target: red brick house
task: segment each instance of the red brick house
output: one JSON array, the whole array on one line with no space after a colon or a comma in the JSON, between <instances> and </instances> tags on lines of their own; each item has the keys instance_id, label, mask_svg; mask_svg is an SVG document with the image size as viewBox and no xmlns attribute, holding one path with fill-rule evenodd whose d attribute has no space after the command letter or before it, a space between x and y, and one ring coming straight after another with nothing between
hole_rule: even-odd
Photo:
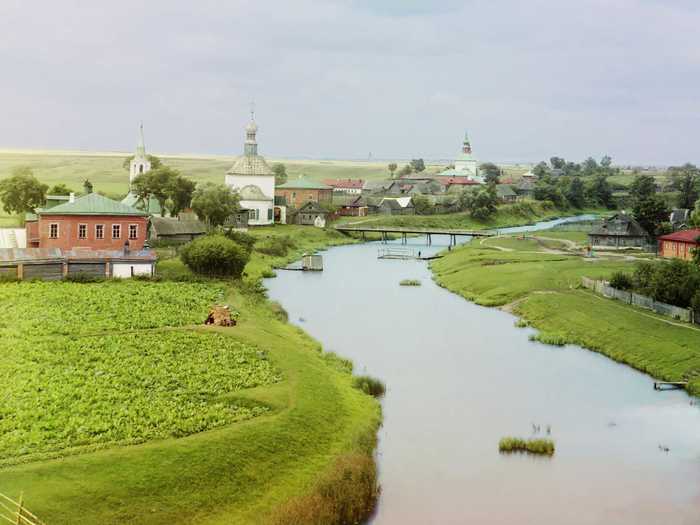
<instances>
[{"instance_id":1,"label":"red brick house","mask_svg":"<svg viewBox=\"0 0 700 525\"><path fill-rule=\"evenodd\" d=\"M693 259L693 249L700 249L700 228L696 228L676 232L658 237L659 256L666 258L677 258L687 260Z\"/></svg>"},{"instance_id":2,"label":"red brick house","mask_svg":"<svg viewBox=\"0 0 700 525\"><path fill-rule=\"evenodd\" d=\"M303 177L296 179L290 180L284 184L280 185L275 188L275 197L279 198L284 201L285 205L296 209L300 208L308 202L314 202L320 204L331 204L332 200L333 188L326 185L310 181Z\"/></svg>"},{"instance_id":3,"label":"red brick house","mask_svg":"<svg viewBox=\"0 0 700 525\"><path fill-rule=\"evenodd\" d=\"M76 248L86 248L94 250L116 250L123 249L128 240L129 250L141 250L147 237L149 217L147 213L95 193L91 193L50 208L37 208L35 217L28 217L25 225L27 236L27 247L54 248L65 250Z\"/></svg>"}]
</instances>

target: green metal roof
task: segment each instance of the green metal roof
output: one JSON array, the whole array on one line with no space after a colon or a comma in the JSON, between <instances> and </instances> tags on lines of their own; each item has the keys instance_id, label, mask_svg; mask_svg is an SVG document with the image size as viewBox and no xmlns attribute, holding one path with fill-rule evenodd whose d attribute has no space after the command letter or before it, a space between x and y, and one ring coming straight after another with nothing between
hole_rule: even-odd
<instances>
[{"instance_id":1,"label":"green metal roof","mask_svg":"<svg viewBox=\"0 0 700 525\"><path fill-rule=\"evenodd\" d=\"M331 187L317 182L307 180L305 177L301 176L298 178L293 180L289 180L284 184L277 186L277 188L284 189L315 189L319 190L326 189L332 189Z\"/></svg>"},{"instance_id":2,"label":"green metal roof","mask_svg":"<svg viewBox=\"0 0 700 525\"><path fill-rule=\"evenodd\" d=\"M39 215L108 215L141 216L148 216L148 214L131 206L126 205L103 196L96 193L91 193L82 197L76 198L74 202L70 202L58 205L48 209L37 210Z\"/></svg>"},{"instance_id":3,"label":"green metal roof","mask_svg":"<svg viewBox=\"0 0 700 525\"><path fill-rule=\"evenodd\" d=\"M149 213L153 215L163 215L159 200L153 196L149 196L148 204L146 205L145 201L130 191L125 198L120 202L123 204Z\"/></svg>"}]
</instances>

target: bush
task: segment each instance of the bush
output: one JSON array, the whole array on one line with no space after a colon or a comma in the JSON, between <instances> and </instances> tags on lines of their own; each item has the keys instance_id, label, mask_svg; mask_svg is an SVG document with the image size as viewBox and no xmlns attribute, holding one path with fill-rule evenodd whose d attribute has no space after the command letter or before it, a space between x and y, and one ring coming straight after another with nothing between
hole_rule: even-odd
<instances>
[{"instance_id":1,"label":"bush","mask_svg":"<svg viewBox=\"0 0 700 525\"><path fill-rule=\"evenodd\" d=\"M691 308L693 309L697 316L700 316L700 289L695 292L691 301Z\"/></svg>"},{"instance_id":2,"label":"bush","mask_svg":"<svg viewBox=\"0 0 700 525\"><path fill-rule=\"evenodd\" d=\"M634 283L633 278L628 274L620 271L616 271L618 272L613 273L610 279L610 286L616 289L625 291L633 289Z\"/></svg>"},{"instance_id":3,"label":"bush","mask_svg":"<svg viewBox=\"0 0 700 525\"><path fill-rule=\"evenodd\" d=\"M292 238L288 236L279 236L277 237L272 237L255 246L255 251L267 255L278 257L282 257L287 255L288 250L296 247L296 245Z\"/></svg>"},{"instance_id":4,"label":"bush","mask_svg":"<svg viewBox=\"0 0 700 525\"><path fill-rule=\"evenodd\" d=\"M334 352L325 352L321 355L325 361L338 370L345 373L351 374L354 368L354 364L350 359L344 358L338 355Z\"/></svg>"},{"instance_id":5,"label":"bush","mask_svg":"<svg viewBox=\"0 0 700 525\"><path fill-rule=\"evenodd\" d=\"M240 277L250 255L242 246L222 235L212 235L199 238L189 243L182 248L180 256L184 264L188 266L195 273L211 276L228 276L236 278Z\"/></svg>"},{"instance_id":6,"label":"bush","mask_svg":"<svg viewBox=\"0 0 700 525\"><path fill-rule=\"evenodd\" d=\"M227 230L224 235L231 240L232 240L248 251L249 253L252 252L254 245L257 239L248 233L234 230Z\"/></svg>"},{"instance_id":7,"label":"bush","mask_svg":"<svg viewBox=\"0 0 700 525\"><path fill-rule=\"evenodd\" d=\"M370 376L356 376L353 381L353 386L358 389L361 390L365 393L374 397L380 397L384 395L385 391L385 385L381 381Z\"/></svg>"}]
</instances>

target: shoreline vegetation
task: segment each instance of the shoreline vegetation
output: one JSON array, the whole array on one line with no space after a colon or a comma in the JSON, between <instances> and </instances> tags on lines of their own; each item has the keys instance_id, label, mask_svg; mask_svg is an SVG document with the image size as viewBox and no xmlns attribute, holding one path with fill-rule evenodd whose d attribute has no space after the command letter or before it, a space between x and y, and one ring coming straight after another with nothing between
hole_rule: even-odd
<instances>
[{"instance_id":1,"label":"shoreline vegetation","mask_svg":"<svg viewBox=\"0 0 700 525\"><path fill-rule=\"evenodd\" d=\"M444 253L442 258L432 262L431 267L436 283L472 302L485 306L498 307L519 317L515 326L528 326L538 330L529 339L552 345L574 344L599 353L664 381L688 381L687 390L691 395L700 395L700 330L692 325L680 323L639 308L595 295L581 287L581 277L604 280L617 271L630 271L643 255L599 252L595 258L584 258L581 234L573 231L547 230L475 241Z\"/></svg>"},{"instance_id":2,"label":"shoreline vegetation","mask_svg":"<svg viewBox=\"0 0 700 525\"><path fill-rule=\"evenodd\" d=\"M507 454L510 453L525 453L537 455L543 455L551 457L555 451L555 443L550 439L538 438L526 439L515 437L504 437L499 442L499 452Z\"/></svg>"}]
</instances>

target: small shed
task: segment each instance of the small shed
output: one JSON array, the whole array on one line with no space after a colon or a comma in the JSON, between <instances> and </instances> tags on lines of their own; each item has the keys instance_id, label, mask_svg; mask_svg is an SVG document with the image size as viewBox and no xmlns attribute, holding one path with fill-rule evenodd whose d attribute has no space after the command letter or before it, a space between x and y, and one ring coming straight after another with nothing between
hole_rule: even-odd
<instances>
[{"instance_id":1,"label":"small shed","mask_svg":"<svg viewBox=\"0 0 700 525\"><path fill-rule=\"evenodd\" d=\"M150 223L150 241L169 241L179 243L186 243L198 237L206 234L206 225L201 221L195 218L182 219L153 216Z\"/></svg>"},{"instance_id":2,"label":"small shed","mask_svg":"<svg viewBox=\"0 0 700 525\"><path fill-rule=\"evenodd\" d=\"M323 260L321 255L317 254L309 254L305 253L302 257L302 269L306 271L323 271Z\"/></svg>"}]
</instances>

